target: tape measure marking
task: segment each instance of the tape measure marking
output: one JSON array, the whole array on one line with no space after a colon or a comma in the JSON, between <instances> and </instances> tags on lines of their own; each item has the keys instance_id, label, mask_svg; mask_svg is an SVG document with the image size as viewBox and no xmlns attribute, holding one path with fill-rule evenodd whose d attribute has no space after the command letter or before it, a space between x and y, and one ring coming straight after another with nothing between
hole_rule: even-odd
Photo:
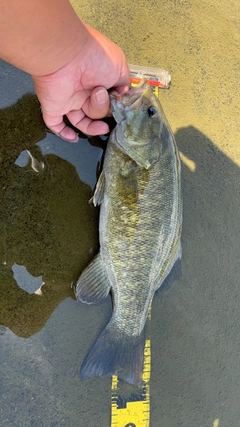
<instances>
[{"instance_id":1,"label":"tape measure marking","mask_svg":"<svg viewBox=\"0 0 240 427\"><path fill-rule=\"evenodd\" d=\"M118 403L120 399L118 387L119 381L117 376L112 376L112 393L111 416L111 427L150 427L150 384L151 362L151 355L149 326L151 314L151 307L148 313L148 318L146 334L147 337L145 342L144 353L144 359L142 381L142 385L140 389L140 397L133 401L127 401L123 408L119 407Z\"/></svg>"}]
</instances>

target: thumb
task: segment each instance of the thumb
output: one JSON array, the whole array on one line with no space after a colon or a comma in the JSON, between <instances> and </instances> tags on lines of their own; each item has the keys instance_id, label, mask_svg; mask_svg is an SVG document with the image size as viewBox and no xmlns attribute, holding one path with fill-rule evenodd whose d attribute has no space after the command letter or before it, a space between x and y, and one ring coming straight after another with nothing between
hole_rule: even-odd
<instances>
[{"instance_id":1,"label":"thumb","mask_svg":"<svg viewBox=\"0 0 240 427\"><path fill-rule=\"evenodd\" d=\"M91 97L87 99L82 108L85 113L89 118L94 119L99 119L105 117L108 113L110 109L110 104L109 95L107 91L104 87L95 87L91 93Z\"/></svg>"}]
</instances>

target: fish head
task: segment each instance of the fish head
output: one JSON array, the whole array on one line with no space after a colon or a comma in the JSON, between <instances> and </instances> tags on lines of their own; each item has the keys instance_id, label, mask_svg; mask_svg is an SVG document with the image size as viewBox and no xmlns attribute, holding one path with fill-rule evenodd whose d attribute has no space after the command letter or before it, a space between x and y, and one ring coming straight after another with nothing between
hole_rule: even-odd
<instances>
[{"instance_id":1,"label":"fish head","mask_svg":"<svg viewBox=\"0 0 240 427\"><path fill-rule=\"evenodd\" d=\"M119 149L131 158L141 167L148 169L159 160L162 150L161 134L164 121L164 115L159 100L153 93L147 82L146 78L143 78L137 87L133 87L127 92L119 94L113 91L110 95L112 113L117 123L115 130L115 142Z\"/></svg>"}]
</instances>

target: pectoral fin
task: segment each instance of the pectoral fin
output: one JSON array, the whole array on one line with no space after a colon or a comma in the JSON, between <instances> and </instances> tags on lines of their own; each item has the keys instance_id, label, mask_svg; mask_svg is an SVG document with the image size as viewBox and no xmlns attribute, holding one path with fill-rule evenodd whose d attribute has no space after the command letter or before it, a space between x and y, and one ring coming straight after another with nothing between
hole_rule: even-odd
<instances>
[{"instance_id":1,"label":"pectoral fin","mask_svg":"<svg viewBox=\"0 0 240 427\"><path fill-rule=\"evenodd\" d=\"M93 202L94 206L100 205L102 203L104 194L105 186L105 176L104 172L101 172L101 173L98 180L93 197L90 199L89 203Z\"/></svg>"},{"instance_id":2,"label":"pectoral fin","mask_svg":"<svg viewBox=\"0 0 240 427\"><path fill-rule=\"evenodd\" d=\"M90 304L96 303L107 297L110 290L110 286L102 262L101 256L102 255L98 254L83 272L79 278L76 284L75 289L75 295L77 299L85 303Z\"/></svg>"}]
</instances>

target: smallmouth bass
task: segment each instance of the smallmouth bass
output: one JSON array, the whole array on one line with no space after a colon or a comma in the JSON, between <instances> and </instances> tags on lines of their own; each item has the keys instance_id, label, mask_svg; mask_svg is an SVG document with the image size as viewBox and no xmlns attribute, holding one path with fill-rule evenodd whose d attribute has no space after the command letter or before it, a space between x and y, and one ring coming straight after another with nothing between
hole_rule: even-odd
<instances>
[{"instance_id":1,"label":"smallmouth bass","mask_svg":"<svg viewBox=\"0 0 240 427\"><path fill-rule=\"evenodd\" d=\"M112 112L117 123L108 140L103 166L92 200L95 206L100 204L100 217L99 226L100 248L99 253L81 275L76 284L75 293L78 300L89 304L97 302L106 297L111 289L113 297L113 311L111 319L90 350L81 367L81 377L118 375L118 377L130 383L141 385L143 366L143 354L145 339L144 328L151 303L155 292L161 285L176 261L181 255L182 200L181 195L181 166L178 150L172 133L158 99L152 92L144 78L139 85L120 95L114 92L110 94Z\"/></svg>"}]
</instances>

